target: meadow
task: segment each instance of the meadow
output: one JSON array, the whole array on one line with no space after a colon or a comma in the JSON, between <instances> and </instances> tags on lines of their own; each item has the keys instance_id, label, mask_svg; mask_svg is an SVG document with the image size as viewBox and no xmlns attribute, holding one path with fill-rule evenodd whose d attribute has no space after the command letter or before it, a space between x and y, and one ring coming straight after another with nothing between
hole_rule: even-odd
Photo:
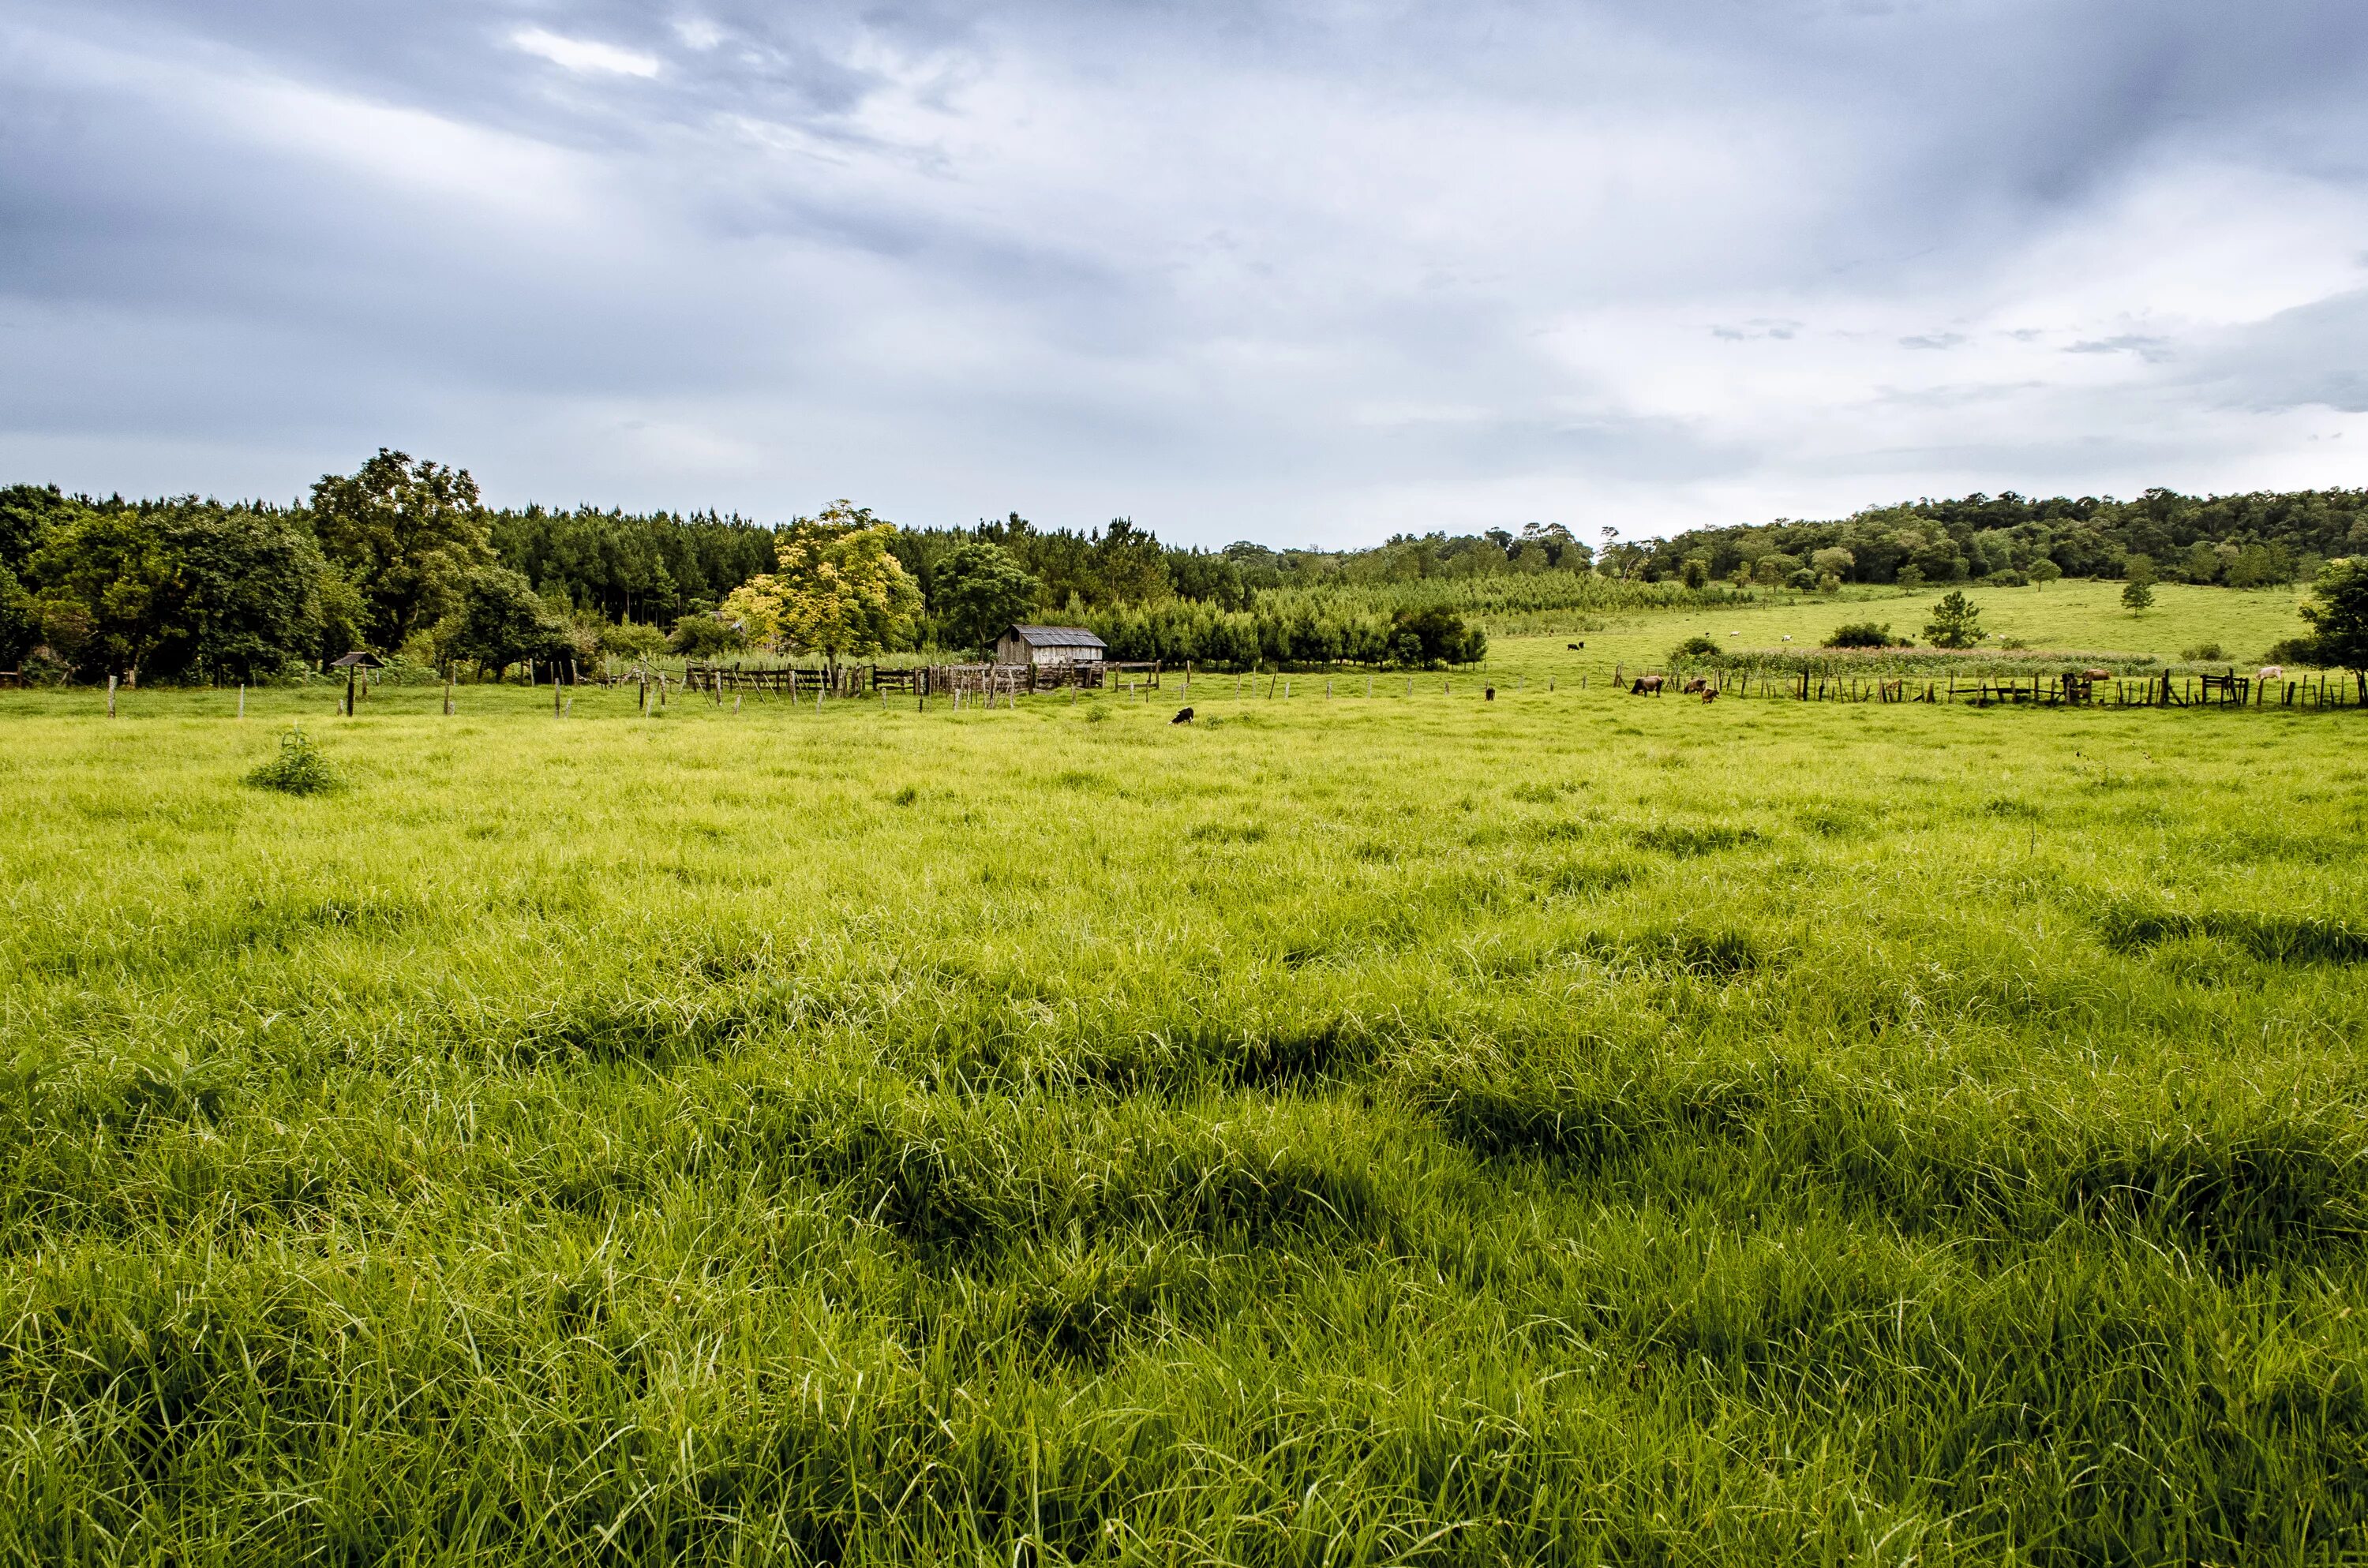
<instances>
[{"instance_id":1,"label":"meadow","mask_svg":"<svg viewBox=\"0 0 2368 1568\"><path fill-rule=\"evenodd\" d=\"M2357 1551L2368 1510L2368 1263L2363 1257L2368 783L2358 713L1931 708L1632 699L1600 676L1703 627L1638 614L1584 639L1501 640L1477 678L1296 679L1291 700L1204 676L1190 694L1045 696L1003 710L685 701L640 719L630 689L583 689L560 720L546 690L385 688L344 720L324 689L131 693L111 722L92 692L1 693L0 1559L24 1562L2317 1562ZM2291 603L2236 593L2115 620L2059 586L1996 595L1991 624L2061 615L2076 645L2156 649L2290 634ZM245 783L295 720L344 783L301 798ZM1823 602L1713 611L1749 641L1885 607Z\"/></svg>"}]
</instances>

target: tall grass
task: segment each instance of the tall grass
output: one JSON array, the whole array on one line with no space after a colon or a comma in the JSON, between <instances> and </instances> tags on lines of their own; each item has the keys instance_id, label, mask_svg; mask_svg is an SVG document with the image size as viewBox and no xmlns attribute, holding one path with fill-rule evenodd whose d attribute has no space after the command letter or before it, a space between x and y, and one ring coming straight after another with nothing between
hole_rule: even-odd
<instances>
[{"instance_id":1,"label":"tall grass","mask_svg":"<svg viewBox=\"0 0 2368 1568\"><path fill-rule=\"evenodd\" d=\"M1019 711L687 703L641 720L631 691L584 690L565 721L531 691L385 691L340 722L311 693L266 693L241 725L211 693L133 693L109 725L85 694L9 694L0 784L12 828L0 881L0 1553L14 1562L2256 1562L2332 1560L2368 1525L2368 1262L2363 1260L2368 771L2340 715L1661 703L1497 677L1498 690L1252 698L1209 680L1189 699L1214 729L1113 692L1025 699ZM304 798L245 786L295 712L347 787ZM1559 645L1499 650L1505 669L1557 668Z\"/></svg>"}]
</instances>

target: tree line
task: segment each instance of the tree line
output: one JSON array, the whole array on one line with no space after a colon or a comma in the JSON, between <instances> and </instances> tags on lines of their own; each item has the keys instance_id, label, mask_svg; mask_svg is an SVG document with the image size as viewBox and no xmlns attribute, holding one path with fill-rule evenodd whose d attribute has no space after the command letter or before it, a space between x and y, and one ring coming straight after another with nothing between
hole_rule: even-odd
<instances>
[{"instance_id":1,"label":"tree line","mask_svg":"<svg viewBox=\"0 0 2368 1568\"><path fill-rule=\"evenodd\" d=\"M463 658L498 670L523 661L652 652L667 641L655 627L706 609L771 561L776 530L737 517L486 508L469 472L383 449L351 475L323 475L302 504L69 496L51 485L0 488L0 665L63 676L256 681L314 666L359 647L440 665Z\"/></svg>"},{"instance_id":2,"label":"tree line","mask_svg":"<svg viewBox=\"0 0 2368 1568\"><path fill-rule=\"evenodd\" d=\"M702 657L757 648L841 657L915 646L976 655L1013 621L1053 620L1092 627L1120 657L1213 664L1453 664L1482 656L1485 623L1504 631L1575 629L1596 611L1711 599L1771 586L1815 590L1850 583L2015 585L2068 575L2249 586L2311 579L2325 561L2368 551L2368 490L2195 497L2153 489L2134 501L1978 495L1870 508L1841 519L1733 526L1629 542L1606 527L1591 545L1560 524L1395 536L1366 551L1281 550L1243 540L1215 551L1171 546L1124 517L1097 529L1042 528L1016 513L964 527L900 528L847 502L780 527L721 515L486 507L469 472L382 449L352 474L324 474L298 504L74 496L40 485L0 488L0 663L72 678L257 680L313 666L356 648L438 666L652 656L664 649Z\"/></svg>"},{"instance_id":3,"label":"tree line","mask_svg":"<svg viewBox=\"0 0 2368 1568\"><path fill-rule=\"evenodd\" d=\"M2007 586L2073 577L2209 584L2243 588L2314 580L2324 562L2368 551L2368 490L2351 489L2195 497L2157 487L2130 501L2091 497L2033 499L2011 493L1875 506L1833 521L1792 520L1695 530L1607 552L1606 569L1649 581L1727 582L1810 589L1854 582L1918 586L1986 581Z\"/></svg>"}]
</instances>

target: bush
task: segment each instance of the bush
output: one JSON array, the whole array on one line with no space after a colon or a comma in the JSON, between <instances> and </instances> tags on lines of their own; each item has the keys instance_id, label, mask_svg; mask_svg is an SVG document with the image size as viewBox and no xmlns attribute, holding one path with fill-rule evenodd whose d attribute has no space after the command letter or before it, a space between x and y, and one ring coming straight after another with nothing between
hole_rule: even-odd
<instances>
[{"instance_id":1,"label":"bush","mask_svg":"<svg viewBox=\"0 0 2368 1568\"><path fill-rule=\"evenodd\" d=\"M2213 641L2207 641L2183 649L2181 655L2183 661L2192 663L2202 662L2221 662L2226 658L2222 644Z\"/></svg>"},{"instance_id":2,"label":"bush","mask_svg":"<svg viewBox=\"0 0 2368 1568\"><path fill-rule=\"evenodd\" d=\"M603 627L598 634L598 651L603 653L635 662L654 660L666 650L667 638L664 629L654 625L627 620Z\"/></svg>"},{"instance_id":3,"label":"bush","mask_svg":"<svg viewBox=\"0 0 2368 1568\"><path fill-rule=\"evenodd\" d=\"M1722 652L1719 642L1704 635L1697 634L1686 639L1671 649L1668 660L1674 664L1693 659L1717 657Z\"/></svg>"},{"instance_id":4,"label":"bush","mask_svg":"<svg viewBox=\"0 0 2368 1568\"><path fill-rule=\"evenodd\" d=\"M255 787L299 796L324 793L338 788L341 782L336 771L300 729L293 729L281 738L279 754L246 775L246 782Z\"/></svg>"},{"instance_id":5,"label":"bush","mask_svg":"<svg viewBox=\"0 0 2368 1568\"><path fill-rule=\"evenodd\" d=\"M1838 628L1825 642L1825 646L1834 648L1884 648L1912 645L1906 638L1894 638L1887 623L1879 624L1870 621L1845 623Z\"/></svg>"},{"instance_id":6,"label":"bush","mask_svg":"<svg viewBox=\"0 0 2368 1568\"><path fill-rule=\"evenodd\" d=\"M2326 662L2324 651L2314 637L2305 635L2285 639L2271 645L2262 655L2264 665L2289 665L2308 668L2323 667Z\"/></svg>"},{"instance_id":7,"label":"bush","mask_svg":"<svg viewBox=\"0 0 2368 1568\"><path fill-rule=\"evenodd\" d=\"M745 650L749 643L744 628L715 614L689 614L679 618L668 643L672 650L692 659L711 658Z\"/></svg>"}]
</instances>

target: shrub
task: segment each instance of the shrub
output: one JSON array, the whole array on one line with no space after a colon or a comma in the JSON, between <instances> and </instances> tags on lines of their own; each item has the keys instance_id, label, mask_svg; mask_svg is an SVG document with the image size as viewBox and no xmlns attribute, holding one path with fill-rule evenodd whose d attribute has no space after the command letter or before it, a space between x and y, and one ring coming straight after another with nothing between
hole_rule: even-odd
<instances>
[{"instance_id":1,"label":"shrub","mask_svg":"<svg viewBox=\"0 0 2368 1568\"><path fill-rule=\"evenodd\" d=\"M2180 658L2187 662L2223 662L2226 656L2221 644L2214 641L2207 641L2183 649Z\"/></svg>"},{"instance_id":2,"label":"shrub","mask_svg":"<svg viewBox=\"0 0 2368 1568\"><path fill-rule=\"evenodd\" d=\"M695 660L744 651L749 644L746 628L717 614L691 614L679 617L667 645L673 650Z\"/></svg>"},{"instance_id":3,"label":"shrub","mask_svg":"<svg viewBox=\"0 0 2368 1568\"><path fill-rule=\"evenodd\" d=\"M1705 635L1697 634L1684 640L1671 649L1669 658L1672 663L1680 663L1691 659L1718 656L1722 651L1717 642Z\"/></svg>"},{"instance_id":4,"label":"shrub","mask_svg":"<svg viewBox=\"0 0 2368 1568\"><path fill-rule=\"evenodd\" d=\"M1834 648L1882 648L1910 645L1907 639L1894 637L1887 623L1878 624L1869 620L1840 625L1826 641L1825 646Z\"/></svg>"},{"instance_id":5,"label":"shrub","mask_svg":"<svg viewBox=\"0 0 2368 1568\"><path fill-rule=\"evenodd\" d=\"M2305 635L2283 640L2271 645L2261 657L2264 664L2306 667L2321 667L2325 663L2324 651L2314 637Z\"/></svg>"},{"instance_id":6,"label":"shrub","mask_svg":"<svg viewBox=\"0 0 2368 1568\"><path fill-rule=\"evenodd\" d=\"M246 781L254 787L301 796L329 792L341 783L335 770L300 729L292 729L281 739L279 754L246 775Z\"/></svg>"}]
</instances>

